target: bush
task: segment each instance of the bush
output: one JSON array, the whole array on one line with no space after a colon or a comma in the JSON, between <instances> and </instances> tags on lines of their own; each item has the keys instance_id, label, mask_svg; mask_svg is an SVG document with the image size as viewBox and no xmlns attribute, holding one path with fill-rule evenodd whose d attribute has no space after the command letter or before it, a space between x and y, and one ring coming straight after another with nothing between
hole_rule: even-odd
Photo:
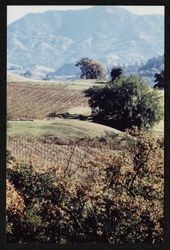
<instances>
[{"instance_id":1,"label":"bush","mask_svg":"<svg viewBox=\"0 0 170 250\"><path fill-rule=\"evenodd\" d=\"M120 68L112 68L112 69L110 73L111 81L117 80L115 79L119 77L122 75L122 69Z\"/></svg>"},{"instance_id":2,"label":"bush","mask_svg":"<svg viewBox=\"0 0 170 250\"><path fill-rule=\"evenodd\" d=\"M156 73L154 76L155 78L154 82L155 82L154 88L163 89L164 89L164 72L163 69L160 73Z\"/></svg>"},{"instance_id":3,"label":"bush","mask_svg":"<svg viewBox=\"0 0 170 250\"><path fill-rule=\"evenodd\" d=\"M25 206L24 218L18 220L16 226L16 220L12 221L12 227L11 232L7 231L8 241L12 242L16 241L23 242L45 242L68 243L88 242L95 243L120 243L151 242L149 243L163 242L163 223L164 219L163 214L164 199L163 188L164 181L163 158L163 140L151 138L146 132L134 130L127 133L129 144L128 151L103 155L98 154L95 161L90 161L85 165L80 167L90 174L82 180L75 178L64 177L65 173L58 167L46 170L44 173L37 172L32 166L18 164L16 168L10 169L8 166L7 177L18 192L22 193ZM13 230L17 225L17 231Z\"/></svg>"},{"instance_id":4,"label":"bush","mask_svg":"<svg viewBox=\"0 0 170 250\"><path fill-rule=\"evenodd\" d=\"M30 164L31 165L21 163L19 164L16 163L16 167L8 168L7 175L8 180L14 185L17 191L22 194L24 201L25 206L24 219L18 219L17 224L17 230L15 230L16 226L16 222L15 217L10 217L10 221L13 226L9 232L7 229L7 236L9 241L16 242L34 242L48 241L48 238L45 232L48 225L45 220L47 215L44 210L46 205L51 203L55 204L59 198L61 194L60 189L54 186L54 180L57 181L57 179L53 171L58 171L53 168L52 172L48 171L42 172L35 171L34 167ZM11 236L11 230L13 233Z\"/></svg>"},{"instance_id":5,"label":"bush","mask_svg":"<svg viewBox=\"0 0 170 250\"><path fill-rule=\"evenodd\" d=\"M103 87L94 87L89 89L85 91L86 96L90 97L89 102L92 109L92 115L95 122L101 123L116 128L120 130L124 130L127 128L131 128L134 126L138 127L139 129L152 127L155 123L160 121L162 117L162 109L160 103L160 99L159 95L156 90L151 90L143 81L136 76L132 76L128 77L121 77L117 78L114 82L108 83Z\"/></svg>"},{"instance_id":6,"label":"bush","mask_svg":"<svg viewBox=\"0 0 170 250\"><path fill-rule=\"evenodd\" d=\"M20 224L24 215L25 204L24 201L23 197L17 192L13 184L11 184L7 179L7 191L6 189L7 195L6 210L7 224L7 228L8 236L10 240L15 240L17 235L18 227Z\"/></svg>"}]
</instances>

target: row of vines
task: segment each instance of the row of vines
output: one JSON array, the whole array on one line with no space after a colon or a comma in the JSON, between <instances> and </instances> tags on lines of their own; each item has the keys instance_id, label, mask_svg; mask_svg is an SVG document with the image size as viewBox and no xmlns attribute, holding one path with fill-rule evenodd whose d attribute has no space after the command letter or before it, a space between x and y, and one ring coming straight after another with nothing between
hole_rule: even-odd
<instances>
[{"instance_id":1,"label":"row of vines","mask_svg":"<svg viewBox=\"0 0 170 250\"><path fill-rule=\"evenodd\" d=\"M37 85L15 84L11 83L7 85L8 89L8 105L12 110L13 115L12 119L28 119L43 118L48 116L51 112L61 113L65 112L71 107L81 106L83 107L88 106L88 98L85 98L84 94L79 91L70 89L63 85L49 86Z\"/></svg>"}]
</instances>

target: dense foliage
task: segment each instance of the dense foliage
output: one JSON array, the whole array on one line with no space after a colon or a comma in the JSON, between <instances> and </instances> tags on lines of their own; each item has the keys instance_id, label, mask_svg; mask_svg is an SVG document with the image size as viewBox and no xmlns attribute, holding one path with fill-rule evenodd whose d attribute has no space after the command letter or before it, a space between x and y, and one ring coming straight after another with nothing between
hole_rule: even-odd
<instances>
[{"instance_id":1,"label":"dense foliage","mask_svg":"<svg viewBox=\"0 0 170 250\"><path fill-rule=\"evenodd\" d=\"M163 70L159 73L157 73L154 75L155 79L155 83L154 88L164 89L164 71Z\"/></svg>"},{"instance_id":2,"label":"dense foliage","mask_svg":"<svg viewBox=\"0 0 170 250\"><path fill-rule=\"evenodd\" d=\"M94 79L103 80L107 79L107 76L106 71L103 65L97 61L87 58L83 58L76 62L75 66L80 68L81 72L81 76L79 76L83 79Z\"/></svg>"},{"instance_id":3,"label":"dense foliage","mask_svg":"<svg viewBox=\"0 0 170 250\"><path fill-rule=\"evenodd\" d=\"M105 124L123 131L127 128L131 128L136 125L139 129L144 128L148 128L153 126L155 122L159 122L162 117L162 109L160 103L160 98L158 94L155 90L150 89L145 82L136 76L125 77L123 76L116 79L112 82L108 83L101 87L93 87L85 91L86 96L90 97L89 104L92 109L92 113L94 121L100 123Z\"/></svg>"},{"instance_id":4,"label":"dense foliage","mask_svg":"<svg viewBox=\"0 0 170 250\"><path fill-rule=\"evenodd\" d=\"M111 72L110 73L111 81L115 81L114 80L122 75L122 69L120 68L112 68Z\"/></svg>"},{"instance_id":5,"label":"dense foliage","mask_svg":"<svg viewBox=\"0 0 170 250\"><path fill-rule=\"evenodd\" d=\"M81 242L102 243L122 243L147 242L154 243L163 241L163 226L164 222L163 207L164 202L163 187L164 180L163 161L163 141L151 137L142 131L132 130L127 135L128 147L129 151L120 151L117 153L107 154L101 157L99 153L96 157L96 161L89 161L88 164L79 167L87 173L81 181L73 176L69 178L60 165L39 172L34 163L26 164L18 164L12 158L7 170L8 185L7 198L7 236L8 242L46 242L69 243ZM19 194L13 195L14 192Z\"/></svg>"}]
</instances>

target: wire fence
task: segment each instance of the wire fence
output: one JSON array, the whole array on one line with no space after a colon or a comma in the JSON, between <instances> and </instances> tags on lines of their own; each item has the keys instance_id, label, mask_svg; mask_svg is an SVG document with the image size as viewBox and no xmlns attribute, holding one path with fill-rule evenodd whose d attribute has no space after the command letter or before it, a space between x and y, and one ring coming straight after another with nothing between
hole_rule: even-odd
<instances>
[{"instance_id":1,"label":"wire fence","mask_svg":"<svg viewBox=\"0 0 170 250\"><path fill-rule=\"evenodd\" d=\"M29 163L36 160L36 164L37 164L43 168L50 166L55 166L60 164L67 169L69 163L69 167L73 169L79 165L87 163L89 161L95 161L95 157L100 151L100 154L104 153L108 153L110 151L115 150L112 143L105 144L107 143L100 143L96 141L91 142L87 142L84 144L80 142L76 142L68 145L59 145L55 143L44 143L40 141L33 137L17 136L9 136L7 140L7 148L15 158L19 161L24 161Z\"/></svg>"}]
</instances>

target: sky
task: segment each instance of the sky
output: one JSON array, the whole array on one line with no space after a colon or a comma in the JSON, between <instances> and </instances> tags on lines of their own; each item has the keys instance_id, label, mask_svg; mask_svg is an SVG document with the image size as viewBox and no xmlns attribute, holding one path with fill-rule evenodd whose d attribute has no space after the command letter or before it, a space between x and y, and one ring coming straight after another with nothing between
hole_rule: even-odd
<instances>
[{"instance_id":1,"label":"sky","mask_svg":"<svg viewBox=\"0 0 170 250\"><path fill-rule=\"evenodd\" d=\"M65 5L61 6L39 6L34 5L30 6L14 5L16 6L7 6L7 24L9 24L24 16L29 13L46 12L44 11L51 10L60 10L79 9L83 9L93 7L91 6L81 6L75 5L69 6ZM134 13L139 15L158 14L164 15L164 6L120 6L124 8L125 8Z\"/></svg>"}]
</instances>

